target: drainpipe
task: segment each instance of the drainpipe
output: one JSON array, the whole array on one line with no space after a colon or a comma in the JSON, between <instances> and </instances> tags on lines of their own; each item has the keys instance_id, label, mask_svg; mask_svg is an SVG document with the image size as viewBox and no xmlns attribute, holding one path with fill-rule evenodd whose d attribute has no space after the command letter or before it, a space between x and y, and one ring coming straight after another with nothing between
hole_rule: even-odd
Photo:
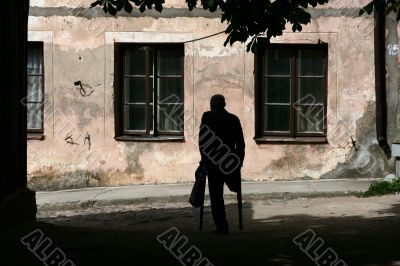
<instances>
[{"instance_id":1,"label":"drainpipe","mask_svg":"<svg viewBox=\"0 0 400 266\"><path fill-rule=\"evenodd\" d=\"M386 34L385 15L384 8L381 4L374 7L374 17L375 21L374 34L374 43L375 65L375 83L376 105L376 126L377 140L380 146L388 157L390 159L390 148L387 141L387 113L386 90L386 59L385 61L386 51L385 43L386 39L385 34Z\"/></svg>"}]
</instances>

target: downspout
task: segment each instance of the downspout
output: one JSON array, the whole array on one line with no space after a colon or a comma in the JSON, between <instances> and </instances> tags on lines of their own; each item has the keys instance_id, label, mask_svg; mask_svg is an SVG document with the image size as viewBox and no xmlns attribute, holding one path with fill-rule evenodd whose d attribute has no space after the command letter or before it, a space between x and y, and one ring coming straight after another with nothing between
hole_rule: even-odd
<instances>
[{"instance_id":1,"label":"downspout","mask_svg":"<svg viewBox=\"0 0 400 266\"><path fill-rule=\"evenodd\" d=\"M376 126L377 140L379 145L390 159L390 148L387 141L387 113L386 90L386 62L385 58L386 54L386 49L385 44L386 38L385 36L386 32L385 17L386 19L384 8L381 4L374 7L374 17L375 21L374 34L374 43L375 65L375 83L376 105Z\"/></svg>"}]
</instances>

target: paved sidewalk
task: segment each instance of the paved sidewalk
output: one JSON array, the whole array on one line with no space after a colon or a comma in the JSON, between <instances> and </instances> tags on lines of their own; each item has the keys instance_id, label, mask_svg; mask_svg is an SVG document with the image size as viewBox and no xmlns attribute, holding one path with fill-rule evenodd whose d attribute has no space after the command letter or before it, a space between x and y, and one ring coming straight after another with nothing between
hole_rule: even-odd
<instances>
[{"instance_id":1,"label":"paved sidewalk","mask_svg":"<svg viewBox=\"0 0 400 266\"><path fill-rule=\"evenodd\" d=\"M148 185L140 185L113 187L104 187L80 189L46 192L36 192L37 206L68 203L93 203L123 201L146 201L147 199L185 196L190 194L193 183L185 184L170 184ZM381 179L325 179L321 180L278 181L272 182L242 182L242 191L243 195L254 194L291 193L305 194L332 193L337 193L341 194L355 192L366 191L371 184ZM225 194L234 194L228 190L225 186ZM206 193L208 194L207 188Z\"/></svg>"}]
</instances>

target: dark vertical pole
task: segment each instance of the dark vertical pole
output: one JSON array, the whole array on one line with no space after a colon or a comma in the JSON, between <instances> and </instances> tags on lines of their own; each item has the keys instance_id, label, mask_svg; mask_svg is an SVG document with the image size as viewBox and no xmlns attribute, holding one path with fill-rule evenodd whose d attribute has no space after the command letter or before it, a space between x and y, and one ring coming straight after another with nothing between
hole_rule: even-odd
<instances>
[{"instance_id":1,"label":"dark vertical pole","mask_svg":"<svg viewBox=\"0 0 400 266\"><path fill-rule=\"evenodd\" d=\"M265 57L265 52L262 51L260 47L257 47L254 58L254 67L255 89L254 93L255 105L255 114L254 112L255 120L255 125L254 138L260 138L263 134L264 127L263 123L264 119L262 110L264 102L264 94L262 86L263 83L262 80L264 77L264 71L262 62L264 61Z\"/></svg>"},{"instance_id":2,"label":"dark vertical pole","mask_svg":"<svg viewBox=\"0 0 400 266\"><path fill-rule=\"evenodd\" d=\"M242 213L242 196L241 185L241 181L239 184L239 189L237 193L238 208L239 224L239 229L242 230L243 230Z\"/></svg>"},{"instance_id":3,"label":"dark vertical pole","mask_svg":"<svg viewBox=\"0 0 400 266\"><path fill-rule=\"evenodd\" d=\"M385 42L385 29L385 12L384 5L380 4L377 4L374 9L375 28L374 29L374 43L375 65L375 82L376 104L376 126L377 140L379 144L387 155L389 152L389 146L387 142L387 113L386 90L386 64L385 57L386 53Z\"/></svg>"},{"instance_id":4,"label":"dark vertical pole","mask_svg":"<svg viewBox=\"0 0 400 266\"><path fill-rule=\"evenodd\" d=\"M299 49L296 49L292 51L291 60L290 58L291 64L290 70L291 78L291 94L290 121L290 125L291 137L295 138L297 133L297 113L295 107L296 102L298 102L297 88L298 84L297 76L298 74L298 65L297 67L298 61L298 57Z\"/></svg>"},{"instance_id":5,"label":"dark vertical pole","mask_svg":"<svg viewBox=\"0 0 400 266\"><path fill-rule=\"evenodd\" d=\"M7 37L3 44L2 62L1 73L1 81L2 103L0 108L2 114L0 136L0 143L1 151L3 155L0 164L1 173L0 178L0 222L16 222L29 219L32 220L36 210L36 206L34 197L34 193L26 189L27 183L27 113L26 106L20 102L26 99L27 92L26 88L27 84L26 71L27 35L29 4L29 0L23 0L19 1L4 1L2 8L6 12L1 16L7 21L7 25L4 29L3 36Z\"/></svg>"},{"instance_id":6,"label":"dark vertical pole","mask_svg":"<svg viewBox=\"0 0 400 266\"><path fill-rule=\"evenodd\" d=\"M125 129L124 112L125 112L124 107L125 109L123 98L123 89L124 91L123 82L123 78L125 74L125 69L126 51L125 47L122 47L121 43L114 43L114 84L113 88L114 98L114 118L115 136L113 137L118 137L122 135Z\"/></svg>"},{"instance_id":7,"label":"dark vertical pole","mask_svg":"<svg viewBox=\"0 0 400 266\"><path fill-rule=\"evenodd\" d=\"M199 226L199 230L202 231L203 227L203 220L204 204L204 199L203 197L203 201L200 208L200 219Z\"/></svg>"}]
</instances>

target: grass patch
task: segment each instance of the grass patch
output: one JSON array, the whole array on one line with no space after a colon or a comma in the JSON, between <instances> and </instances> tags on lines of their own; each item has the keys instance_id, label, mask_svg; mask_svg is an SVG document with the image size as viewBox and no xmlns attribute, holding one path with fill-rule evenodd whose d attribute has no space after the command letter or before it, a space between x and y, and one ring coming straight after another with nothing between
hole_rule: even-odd
<instances>
[{"instance_id":1,"label":"grass patch","mask_svg":"<svg viewBox=\"0 0 400 266\"><path fill-rule=\"evenodd\" d=\"M400 192L400 177L398 177L391 182L385 181L380 181L376 183L370 185L369 189L365 192L362 192L357 196L362 197L367 197L384 195L391 194L395 194L396 192Z\"/></svg>"}]
</instances>

